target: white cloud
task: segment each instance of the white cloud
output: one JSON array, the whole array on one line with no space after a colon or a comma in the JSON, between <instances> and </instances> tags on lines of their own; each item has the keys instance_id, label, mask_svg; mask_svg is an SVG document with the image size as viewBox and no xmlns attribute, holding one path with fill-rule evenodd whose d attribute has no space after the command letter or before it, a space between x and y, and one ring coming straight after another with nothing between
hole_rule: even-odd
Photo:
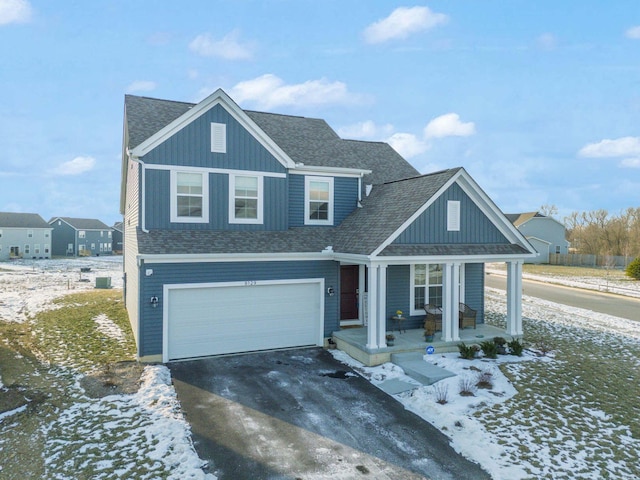
<instances>
[{"instance_id":1,"label":"white cloud","mask_svg":"<svg viewBox=\"0 0 640 480\"><path fill-rule=\"evenodd\" d=\"M428 150L430 147L427 143L421 140L412 134L406 133L396 133L386 140L400 155L406 159L414 157Z\"/></svg>"},{"instance_id":2,"label":"white cloud","mask_svg":"<svg viewBox=\"0 0 640 480\"><path fill-rule=\"evenodd\" d=\"M126 89L128 93L144 91L151 91L156 89L157 85L155 82L151 81L141 80L137 80L128 85Z\"/></svg>"},{"instance_id":3,"label":"white cloud","mask_svg":"<svg viewBox=\"0 0 640 480\"><path fill-rule=\"evenodd\" d=\"M632 39L640 39L640 25L629 28L629 29L626 30L625 35L627 38Z\"/></svg>"},{"instance_id":4,"label":"white cloud","mask_svg":"<svg viewBox=\"0 0 640 480\"><path fill-rule=\"evenodd\" d=\"M475 124L472 122L465 123L460 121L459 115L455 113L448 113L435 118L428 123L424 130L424 134L426 138L439 138L451 136L461 136L465 137L475 134Z\"/></svg>"},{"instance_id":5,"label":"white cloud","mask_svg":"<svg viewBox=\"0 0 640 480\"><path fill-rule=\"evenodd\" d=\"M83 156L78 156L71 160L61 164L53 170L54 175L67 176L78 175L88 171L92 170L95 165L95 160L93 157Z\"/></svg>"},{"instance_id":6,"label":"white cloud","mask_svg":"<svg viewBox=\"0 0 640 480\"><path fill-rule=\"evenodd\" d=\"M624 159L620 162L620 166L626 168L639 168L640 170L640 157L636 157L638 158L628 158Z\"/></svg>"},{"instance_id":7,"label":"white cloud","mask_svg":"<svg viewBox=\"0 0 640 480\"><path fill-rule=\"evenodd\" d=\"M584 157L598 158L617 157L640 156L640 137L633 137L629 136L611 140L613 139L605 139L599 142L586 145L578 152L578 155Z\"/></svg>"},{"instance_id":8,"label":"white cloud","mask_svg":"<svg viewBox=\"0 0 640 480\"><path fill-rule=\"evenodd\" d=\"M217 57L229 60L244 60L252 58L252 47L248 44L243 44L239 42L240 30L233 30L220 40L216 40L208 33L198 35L189 45L190 50L202 56L209 57Z\"/></svg>"},{"instance_id":9,"label":"white cloud","mask_svg":"<svg viewBox=\"0 0 640 480\"><path fill-rule=\"evenodd\" d=\"M325 78L307 81L299 84L288 85L280 78L272 74L266 74L254 79L238 83L231 90L230 94L238 103L247 102L253 102L260 108L269 109L282 106L299 106L354 103L359 103L363 99L359 96L348 92L347 86L342 82L330 82Z\"/></svg>"},{"instance_id":10,"label":"white cloud","mask_svg":"<svg viewBox=\"0 0 640 480\"><path fill-rule=\"evenodd\" d=\"M25 23L30 20L33 12L29 1L25 0L0 0L0 25L4 25L14 23Z\"/></svg>"},{"instance_id":11,"label":"white cloud","mask_svg":"<svg viewBox=\"0 0 640 480\"><path fill-rule=\"evenodd\" d=\"M556 48L557 44L557 40L556 36L550 33L543 33L537 38L537 42L538 46L544 50L552 50Z\"/></svg>"},{"instance_id":12,"label":"white cloud","mask_svg":"<svg viewBox=\"0 0 640 480\"><path fill-rule=\"evenodd\" d=\"M403 39L415 33L433 28L448 21L448 16L444 14L432 12L428 7L417 6L415 7L400 7L393 11L389 16L370 25L364 31L364 38L366 42L371 44L382 43L394 39Z\"/></svg>"},{"instance_id":13,"label":"white cloud","mask_svg":"<svg viewBox=\"0 0 640 480\"><path fill-rule=\"evenodd\" d=\"M380 139L385 138L392 134L394 129L392 124L377 125L371 120L366 121L343 127L338 129L338 133L342 138L361 139Z\"/></svg>"}]
</instances>

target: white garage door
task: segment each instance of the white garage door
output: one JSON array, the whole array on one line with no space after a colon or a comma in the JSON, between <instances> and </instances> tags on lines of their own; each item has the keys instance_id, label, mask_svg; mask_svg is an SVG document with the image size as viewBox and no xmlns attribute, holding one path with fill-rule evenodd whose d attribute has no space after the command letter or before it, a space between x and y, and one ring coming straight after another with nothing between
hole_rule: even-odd
<instances>
[{"instance_id":1,"label":"white garage door","mask_svg":"<svg viewBox=\"0 0 640 480\"><path fill-rule=\"evenodd\" d=\"M164 361L221 354L310 345L323 345L323 284L321 279L289 281L212 284L198 285L165 285L164 336Z\"/></svg>"}]
</instances>

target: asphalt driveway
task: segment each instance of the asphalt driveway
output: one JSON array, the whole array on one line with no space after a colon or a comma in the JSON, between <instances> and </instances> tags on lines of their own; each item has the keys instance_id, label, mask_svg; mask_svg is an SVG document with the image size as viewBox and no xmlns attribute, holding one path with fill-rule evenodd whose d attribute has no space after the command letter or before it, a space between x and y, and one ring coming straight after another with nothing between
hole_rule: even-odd
<instances>
[{"instance_id":1,"label":"asphalt driveway","mask_svg":"<svg viewBox=\"0 0 640 480\"><path fill-rule=\"evenodd\" d=\"M489 479L489 475L478 466L457 454L449 445L448 439L431 425L405 409L401 404L319 348L310 348L211 358L169 364L177 394L192 430L195 447L200 457L209 462L209 470L221 479L404 479Z\"/></svg>"}]
</instances>

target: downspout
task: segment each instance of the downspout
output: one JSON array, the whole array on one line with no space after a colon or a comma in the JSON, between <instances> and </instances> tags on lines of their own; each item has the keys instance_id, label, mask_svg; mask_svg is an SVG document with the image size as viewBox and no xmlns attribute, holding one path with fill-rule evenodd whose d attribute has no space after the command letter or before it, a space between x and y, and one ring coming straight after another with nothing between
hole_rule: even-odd
<instances>
[{"instance_id":1,"label":"downspout","mask_svg":"<svg viewBox=\"0 0 640 480\"><path fill-rule=\"evenodd\" d=\"M140 228L144 233L148 233L150 231L146 227L146 216L145 214L146 210L145 208L146 204L145 200L146 196L146 180L145 182L146 167L145 163L137 157L131 155L131 151L127 150L128 155L131 161L140 164L141 168L141 189L140 212Z\"/></svg>"}]
</instances>

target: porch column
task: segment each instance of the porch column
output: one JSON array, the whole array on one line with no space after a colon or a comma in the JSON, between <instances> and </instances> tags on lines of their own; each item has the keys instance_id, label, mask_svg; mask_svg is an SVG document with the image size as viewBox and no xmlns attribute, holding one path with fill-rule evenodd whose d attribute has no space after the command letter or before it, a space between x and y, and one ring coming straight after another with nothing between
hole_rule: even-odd
<instances>
[{"instance_id":1,"label":"porch column","mask_svg":"<svg viewBox=\"0 0 640 480\"><path fill-rule=\"evenodd\" d=\"M365 265L359 264L358 299L358 316L361 324L366 326L368 323L368 319L365 313L368 309L368 305L365 306L366 297L365 292L365 272L366 270Z\"/></svg>"},{"instance_id":2,"label":"porch column","mask_svg":"<svg viewBox=\"0 0 640 480\"><path fill-rule=\"evenodd\" d=\"M378 269L378 322L378 337L377 342L379 347L386 347L386 301L387 291L386 287L387 273L387 265L380 265Z\"/></svg>"},{"instance_id":3,"label":"porch column","mask_svg":"<svg viewBox=\"0 0 640 480\"><path fill-rule=\"evenodd\" d=\"M368 307L367 343L367 348L371 349L375 349L379 348L378 341L378 318L377 307L378 303L377 299L378 295L378 275L379 265L370 265L368 269L368 295L367 299Z\"/></svg>"},{"instance_id":4,"label":"porch column","mask_svg":"<svg viewBox=\"0 0 640 480\"><path fill-rule=\"evenodd\" d=\"M460 263L445 263L443 270L443 305L442 303L443 316L442 329L443 327L442 338L445 342L460 341L459 332L459 301Z\"/></svg>"},{"instance_id":5,"label":"porch column","mask_svg":"<svg viewBox=\"0 0 640 480\"><path fill-rule=\"evenodd\" d=\"M507 334L512 336L523 335L522 318L522 261L507 262Z\"/></svg>"}]
</instances>

